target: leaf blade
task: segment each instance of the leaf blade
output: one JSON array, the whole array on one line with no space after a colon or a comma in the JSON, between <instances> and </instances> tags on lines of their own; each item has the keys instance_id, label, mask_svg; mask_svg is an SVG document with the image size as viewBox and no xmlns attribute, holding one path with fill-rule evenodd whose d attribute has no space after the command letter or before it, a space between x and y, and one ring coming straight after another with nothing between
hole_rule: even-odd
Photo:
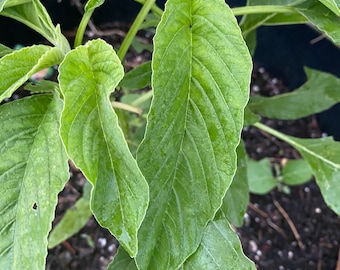
<instances>
[{"instance_id":1,"label":"leaf blade","mask_svg":"<svg viewBox=\"0 0 340 270\"><path fill-rule=\"evenodd\" d=\"M200 245L196 252L184 263L183 270L196 270L200 269L209 270L216 270L231 269L240 269L244 270L249 269L256 270L255 264L244 255L240 241L235 232L231 227L227 220L220 214L211 221L208 224L206 228Z\"/></svg>"},{"instance_id":2,"label":"leaf blade","mask_svg":"<svg viewBox=\"0 0 340 270\"><path fill-rule=\"evenodd\" d=\"M323 72L306 68L305 69L308 81L299 88L292 92L271 97L255 96L250 101L249 106L252 111L271 118L286 120L294 120L313 114L320 112L329 108L340 101L340 91L338 91L340 84L340 79L328 73Z\"/></svg>"},{"instance_id":3,"label":"leaf blade","mask_svg":"<svg viewBox=\"0 0 340 270\"><path fill-rule=\"evenodd\" d=\"M226 189L230 184L236 168L236 158L235 151L243 122L243 110L247 102L251 62L249 54L233 15L223 1L189 1L169 0L167 4L162 20L158 27L154 42L155 46L152 66L153 70L152 82L154 91L154 98L148 118L148 124L145 138L137 153L137 161L150 185L150 205L145 219L139 232L139 237L144 245L140 247L136 258L137 266L141 269L176 269L198 247L205 226L220 206ZM232 56L225 49L225 45L232 51ZM154 232L148 231L151 226Z\"/></svg>"},{"instance_id":4,"label":"leaf blade","mask_svg":"<svg viewBox=\"0 0 340 270\"><path fill-rule=\"evenodd\" d=\"M57 201L57 195L61 190L69 177L67 158L65 150L59 135L60 116L62 108L62 101L55 96L52 100L50 95L37 95L8 103L0 107L0 121L2 128L0 139L0 184L6 191L0 198L0 232L1 236L0 247L0 269L40 269L44 268L47 254L47 236L51 226Z\"/></svg>"},{"instance_id":5,"label":"leaf blade","mask_svg":"<svg viewBox=\"0 0 340 270\"><path fill-rule=\"evenodd\" d=\"M68 153L77 166L81 169L87 178L93 185L91 207L98 222L104 227L108 228L117 238L132 257L137 253L137 231L145 214L148 202L148 186L129 150L123 134L118 124L118 120L109 100L109 96L123 76L123 68L117 56L111 46L99 39L88 42L85 46L79 46L74 50L67 54L59 69L60 70L59 81L65 100L65 106L62 116L62 125L61 134Z\"/></svg>"}]
</instances>

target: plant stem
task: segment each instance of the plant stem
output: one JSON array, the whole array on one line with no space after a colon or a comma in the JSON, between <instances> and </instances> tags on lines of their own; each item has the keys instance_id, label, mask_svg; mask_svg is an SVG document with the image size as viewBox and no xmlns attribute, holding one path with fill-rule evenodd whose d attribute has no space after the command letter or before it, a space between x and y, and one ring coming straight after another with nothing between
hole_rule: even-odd
<instances>
[{"instance_id":1,"label":"plant stem","mask_svg":"<svg viewBox=\"0 0 340 270\"><path fill-rule=\"evenodd\" d=\"M289 136L277 131L277 130L271 128L259 122L256 123L252 125L276 137L289 144L294 147L299 148L301 148L301 145L299 145L295 142L289 138Z\"/></svg>"},{"instance_id":2,"label":"plant stem","mask_svg":"<svg viewBox=\"0 0 340 270\"><path fill-rule=\"evenodd\" d=\"M145 101L151 98L152 98L153 94L153 91L152 90L148 91L148 92L144 94L133 102L131 104L132 106L137 107Z\"/></svg>"},{"instance_id":3,"label":"plant stem","mask_svg":"<svg viewBox=\"0 0 340 270\"><path fill-rule=\"evenodd\" d=\"M155 0L146 0L144 4L133 23L130 28L117 54L121 62L124 58L134 38L145 18L149 12L152 6L155 2Z\"/></svg>"},{"instance_id":4,"label":"plant stem","mask_svg":"<svg viewBox=\"0 0 340 270\"><path fill-rule=\"evenodd\" d=\"M151 8L151 11L160 18L162 16L163 12L163 10L156 5L158 4L153 4ZM145 4L146 0L135 0L135 2L137 2L143 5Z\"/></svg>"},{"instance_id":5,"label":"plant stem","mask_svg":"<svg viewBox=\"0 0 340 270\"><path fill-rule=\"evenodd\" d=\"M288 6L265 5L264 5L262 6L246 6L242 7L232 8L232 11L236 17L237 16L251 14L273 13L297 13L297 12L296 8Z\"/></svg>"},{"instance_id":6,"label":"plant stem","mask_svg":"<svg viewBox=\"0 0 340 270\"><path fill-rule=\"evenodd\" d=\"M92 12L85 12L82 18L77 31L74 43L74 47L76 48L78 46L82 44L83 37L88 23L91 17L94 10L93 8Z\"/></svg>"}]
</instances>

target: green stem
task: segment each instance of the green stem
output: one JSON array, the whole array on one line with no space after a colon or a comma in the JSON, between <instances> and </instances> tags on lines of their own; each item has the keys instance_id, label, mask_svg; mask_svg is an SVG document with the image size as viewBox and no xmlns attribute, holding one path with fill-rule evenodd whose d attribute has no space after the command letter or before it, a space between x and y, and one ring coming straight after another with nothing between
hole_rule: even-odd
<instances>
[{"instance_id":1,"label":"green stem","mask_svg":"<svg viewBox=\"0 0 340 270\"><path fill-rule=\"evenodd\" d=\"M162 16L163 12L163 10L156 5L158 4L153 4L151 8L151 10L154 14L160 18ZM146 0L135 0L135 2L137 2L143 5L145 4Z\"/></svg>"},{"instance_id":2,"label":"green stem","mask_svg":"<svg viewBox=\"0 0 340 270\"><path fill-rule=\"evenodd\" d=\"M235 16L245 15L252 14L274 13L297 13L296 8L288 6L287 6L266 5L262 6L246 6L242 7L232 8L232 12L233 12Z\"/></svg>"},{"instance_id":3,"label":"green stem","mask_svg":"<svg viewBox=\"0 0 340 270\"><path fill-rule=\"evenodd\" d=\"M256 123L252 125L276 137L289 144L293 147L299 149L301 149L301 145L297 143L293 140L291 140L289 136L275 130L259 122Z\"/></svg>"},{"instance_id":4,"label":"green stem","mask_svg":"<svg viewBox=\"0 0 340 270\"><path fill-rule=\"evenodd\" d=\"M155 2L155 0L146 0L138 15L137 16L129 30L117 54L121 62L124 58L132 42L145 18L149 12L152 6Z\"/></svg>"},{"instance_id":5,"label":"green stem","mask_svg":"<svg viewBox=\"0 0 340 270\"><path fill-rule=\"evenodd\" d=\"M131 104L132 106L137 107L141 104L147 100L152 98L153 94L153 91L152 90L148 91L148 92L144 94L133 102Z\"/></svg>"},{"instance_id":6,"label":"green stem","mask_svg":"<svg viewBox=\"0 0 340 270\"><path fill-rule=\"evenodd\" d=\"M74 43L74 47L76 48L78 46L82 44L83 37L88 23L93 13L94 9L93 10L89 12L85 12L82 18L77 31Z\"/></svg>"}]
</instances>

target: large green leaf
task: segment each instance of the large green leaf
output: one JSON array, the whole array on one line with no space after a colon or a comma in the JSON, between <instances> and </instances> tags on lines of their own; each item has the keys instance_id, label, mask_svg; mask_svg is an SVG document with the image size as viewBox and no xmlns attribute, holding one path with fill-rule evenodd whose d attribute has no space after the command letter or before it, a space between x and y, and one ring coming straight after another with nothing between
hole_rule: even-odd
<instances>
[{"instance_id":1,"label":"large green leaf","mask_svg":"<svg viewBox=\"0 0 340 270\"><path fill-rule=\"evenodd\" d=\"M140 246L136 259L137 265L140 269L149 269L166 270L176 269L197 249L207 224L214 216L221 203L227 189L231 183L236 170L236 148L239 143L241 129L243 125L243 111L248 99L250 74L252 66L250 56L234 16L223 0L169 0L166 5L165 12L158 27L154 42L155 47L152 66L153 72L152 84L154 92L154 98L148 118L146 136L137 153L137 161L150 186L150 203L147 214L138 234Z\"/></svg>"},{"instance_id":2,"label":"large green leaf","mask_svg":"<svg viewBox=\"0 0 340 270\"><path fill-rule=\"evenodd\" d=\"M50 230L57 201L57 195L61 190L69 177L67 158L59 133L62 102L56 95L52 99L52 95L36 95L5 104L0 107L0 123L1 127L0 138L0 183L2 190L0 201L0 269L44 269L47 252L47 237Z\"/></svg>"},{"instance_id":3,"label":"large green leaf","mask_svg":"<svg viewBox=\"0 0 340 270\"><path fill-rule=\"evenodd\" d=\"M246 211L249 200L249 193L247 177L247 158L244 145L242 141L241 142L237 149L237 170L231 185L228 190L223 200L223 203L221 209L224 213L229 221L234 225L238 227L242 226L244 215Z\"/></svg>"},{"instance_id":4,"label":"large green leaf","mask_svg":"<svg viewBox=\"0 0 340 270\"><path fill-rule=\"evenodd\" d=\"M99 223L110 230L132 257L137 253L137 231L145 214L148 202L148 186L129 150L123 134L118 124L118 119L111 105L109 96L123 76L123 68L112 47L99 39L88 42L85 46L81 46L67 54L59 69L59 77L60 87L63 93L65 101L65 106L62 116L62 125L61 134L69 156L83 172L94 187L92 193L91 208Z\"/></svg>"},{"instance_id":5,"label":"large green leaf","mask_svg":"<svg viewBox=\"0 0 340 270\"><path fill-rule=\"evenodd\" d=\"M288 143L292 146L297 149L310 166L326 203L335 213L340 214L340 199L339 201L340 187L339 183L340 175L340 143L334 141L331 137L315 139L302 139L293 137L286 135L260 123L256 123L255 126L271 134Z\"/></svg>"},{"instance_id":6,"label":"large green leaf","mask_svg":"<svg viewBox=\"0 0 340 270\"><path fill-rule=\"evenodd\" d=\"M43 5L39 0L32 0L30 1L23 1L22 0L23 4L12 6L7 7L2 10L0 14L1 15L9 17L27 25L29 27L36 31L46 38L47 40L60 49L61 52L66 53L70 50L70 47L66 37L61 34L60 26L58 24L55 28L47 11Z\"/></svg>"},{"instance_id":7,"label":"large green leaf","mask_svg":"<svg viewBox=\"0 0 340 270\"><path fill-rule=\"evenodd\" d=\"M43 69L54 65L62 61L62 54L58 49L43 45L35 45L31 47L26 47L20 50L6 55L0 59L0 73L2 77L0 81L0 102L12 95L14 91L30 78L33 74Z\"/></svg>"},{"instance_id":8,"label":"large green leaf","mask_svg":"<svg viewBox=\"0 0 340 270\"><path fill-rule=\"evenodd\" d=\"M256 270L255 264L244 255L240 241L237 236L237 235L223 215L218 213L214 220L209 222L204 232L202 240L198 249L184 264L182 270L224 270L226 269L231 270Z\"/></svg>"},{"instance_id":9,"label":"large green leaf","mask_svg":"<svg viewBox=\"0 0 340 270\"><path fill-rule=\"evenodd\" d=\"M261 114L267 117L286 120L292 119L297 119L320 112L329 108L340 101L340 79L328 73L327 73L305 68L306 74L308 79L306 83L296 90L292 92L271 97L255 96L251 98L249 105L250 108L253 112Z\"/></svg>"}]
</instances>

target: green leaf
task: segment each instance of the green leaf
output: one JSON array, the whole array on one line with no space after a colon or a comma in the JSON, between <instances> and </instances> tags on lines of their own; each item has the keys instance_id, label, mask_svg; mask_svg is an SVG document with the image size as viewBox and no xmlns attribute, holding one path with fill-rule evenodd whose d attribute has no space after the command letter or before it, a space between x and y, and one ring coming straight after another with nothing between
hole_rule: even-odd
<instances>
[{"instance_id":1,"label":"green leaf","mask_svg":"<svg viewBox=\"0 0 340 270\"><path fill-rule=\"evenodd\" d=\"M226 216L229 221L234 225L238 227L242 226L244 215L246 211L249 200L249 194L247 176L247 165L246 154L243 142L241 142L237 149L237 170L232 183L227 192L223 200L223 205L222 203L221 209Z\"/></svg>"},{"instance_id":2,"label":"green leaf","mask_svg":"<svg viewBox=\"0 0 340 270\"><path fill-rule=\"evenodd\" d=\"M4 104L0 108L0 123L1 127L0 140L0 184L3 191L0 198L0 269L44 269L47 252L47 237L51 227L58 195L69 177L67 157L59 134L60 124L60 116L62 108L62 101L55 95L52 99L52 95L36 95Z\"/></svg>"},{"instance_id":3,"label":"green leaf","mask_svg":"<svg viewBox=\"0 0 340 270\"><path fill-rule=\"evenodd\" d=\"M13 49L10 48L0 43L0 58L6 55L7 54L11 53L12 51L13 53Z\"/></svg>"},{"instance_id":4,"label":"green leaf","mask_svg":"<svg viewBox=\"0 0 340 270\"><path fill-rule=\"evenodd\" d=\"M288 143L292 146L297 149L309 165L316 179L326 203L335 213L340 214L340 203L339 199L340 189L339 181L340 177L340 143L334 141L331 137L316 139L300 139L286 135L260 123L256 123L255 126Z\"/></svg>"},{"instance_id":5,"label":"green leaf","mask_svg":"<svg viewBox=\"0 0 340 270\"><path fill-rule=\"evenodd\" d=\"M305 68L306 74L308 79L306 83L296 90L292 92L271 97L255 96L251 98L249 105L250 108L253 112L258 113L267 117L286 120L292 120L297 119L320 112L329 108L340 101L340 79L328 73L327 73Z\"/></svg>"},{"instance_id":6,"label":"green leaf","mask_svg":"<svg viewBox=\"0 0 340 270\"><path fill-rule=\"evenodd\" d=\"M99 39L88 42L85 46L80 46L67 54L59 69L59 77L60 87L65 99L65 106L62 116L62 125L61 134L69 156L82 171L93 185L91 208L96 218L101 226L108 228L130 255L134 256L137 251L137 231L144 217L148 203L148 186L129 150L123 134L118 124L117 116L112 108L109 96L123 76L123 68L112 47Z\"/></svg>"},{"instance_id":7,"label":"green leaf","mask_svg":"<svg viewBox=\"0 0 340 270\"><path fill-rule=\"evenodd\" d=\"M339 16L330 10L320 2L312 0L308 0L310 1L306 1L306 4L299 7L298 12L308 19L308 21L321 31L325 33L335 44L340 44L340 30L339 32L340 25L340 21Z\"/></svg>"},{"instance_id":8,"label":"green leaf","mask_svg":"<svg viewBox=\"0 0 340 270\"><path fill-rule=\"evenodd\" d=\"M0 0L0 12L4 9L2 8L6 8L14 6L23 4L28 3L33 1L31 0Z\"/></svg>"},{"instance_id":9,"label":"green leaf","mask_svg":"<svg viewBox=\"0 0 340 270\"><path fill-rule=\"evenodd\" d=\"M101 6L104 2L104 0L90 0L86 3L85 8L85 12L88 13L92 13L97 7Z\"/></svg>"},{"instance_id":10,"label":"green leaf","mask_svg":"<svg viewBox=\"0 0 340 270\"><path fill-rule=\"evenodd\" d=\"M151 83L151 76L152 72L151 67L151 61L148 61L138 66L127 73L125 75L123 79L120 83L119 85L126 90L135 90L144 88L150 85Z\"/></svg>"},{"instance_id":11,"label":"green leaf","mask_svg":"<svg viewBox=\"0 0 340 270\"><path fill-rule=\"evenodd\" d=\"M209 222L204 232L202 240L198 249L183 265L183 270L222 270L228 269L247 270L256 270L255 264L244 255L240 241L228 222L222 215L217 215L214 220Z\"/></svg>"},{"instance_id":12,"label":"green leaf","mask_svg":"<svg viewBox=\"0 0 340 270\"><path fill-rule=\"evenodd\" d=\"M244 115L244 126L246 127L254 124L255 123L259 122L261 118L259 118L261 117L255 114L249 109L249 105L245 108Z\"/></svg>"},{"instance_id":13,"label":"green leaf","mask_svg":"<svg viewBox=\"0 0 340 270\"><path fill-rule=\"evenodd\" d=\"M332 137L317 139L301 139L288 136L289 140L288 142L297 149L310 166L319 187L327 205L336 213L340 216L340 199L339 201L340 187L339 183L340 175L340 143L333 141Z\"/></svg>"},{"instance_id":14,"label":"green leaf","mask_svg":"<svg viewBox=\"0 0 340 270\"><path fill-rule=\"evenodd\" d=\"M120 248L119 246L118 251L115 255L113 260L108 267L107 270L122 270L120 269L129 270L138 270L137 265L136 267L135 261L131 258L130 258L128 253L121 247Z\"/></svg>"},{"instance_id":15,"label":"green leaf","mask_svg":"<svg viewBox=\"0 0 340 270\"><path fill-rule=\"evenodd\" d=\"M306 161L302 159L298 159L300 160L289 160L285 165L282 170L283 182L284 184L293 185L298 185L303 184L309 181L312 177L312 172L310 167Z\"/></svg>"},{"instance_id":16,"label":"green leaf","mask_svg":"<svg viewBox=\"0 0 340 270\"><path fill-rule=\"evenodd\" d=\"M52 231L49 236L48 243L48 247L49 249L53 248L67 239L78 232L78 231L84 227L91 216L90 203L89 201L82 197L76 203L73 207L67 210L67 211L61 220Z\"/></svg>"},{"instance_id":17,"label":"green leaf","mask_svg":"<svg viewBox=\"0 0 340 270\"><path fill-rule=\"evenodd\" d=\"M249 35L253 31L257 28L262 25L279 25L288 24L305 23L307 22L306 18L297 12L295 13L279 13L275 12L275 6L291 6L293 7L306 0L298 0L294 1L288 0L284 0L280 1L276 0L248 0L247 4L249 7L254 6L258 6L267 5L273 7L273 13L254 14L250 14L243 16L240 25L242 32L245 37Z\"/></svg>"},{"instance_id":18,"label":"green leaf","mask_svg":"<svg viewBox=\"0 0 340 270\"><path fill-rule=\"evenodd\" d=\"M253 159L248 159L247 164L247 170L249 190L251 193L258 194L263 195L261 194L266 194L272 190L277 184L277 182L273 175L271 167L271 163L269 159L266 158L259 161L251 160Z\"/></svg>"},{"instance_id":19,"label":"green leaf","mask_svg":"<svg viewBox=\"0 0 340 270\"><path fill-rule=\"evenodd\" d=\"M9 98L13 93L18 88L25 82L35 73L43 69L54 65L58 63L62 60L62 54L58 49L43 45L33 45L35 46L22 48L22 49L6 55L0 59L0 73L2 77L0 81L0 102L4 100L5 98Z\"/></svg>"},{"instance_id":20,"label":"green leaf","mask_svg":"<svg viewBox=\"0 0 340 270\"><path fill-rule=\"evenodd\" d=\"M60 25L54 26L50 17L44 6L43 6L39 0L32 0L27 3L19 5L12 6L6 8L1 11L1 15L6 16L25 24L26 25L39 33L55 46L58 47L63 54L67 53L70 49L70 47L66 37L61 34Z\"/></svg>"},{"instance_id":21,"label":"green leaf","mask_svg":"<svg viewBox=\"0 0 340 270\"><path fill-rule=\"evenodd\" d=\"M337 0L338 1L332 0L318 0L322 3L329 9L333 12L338 16L340 16L340 2Z\"/></svg>"},{"instance_id":22,"label":"green leaf","mask_svg":"<svg viewBox=\"0 0 340 270\"><path fill-rule=\"evenodd\" d=\"M154 91L154 98L148 118L146 134L137 154L137 161L150 186L150 205L138 235L140 245L136 260L139 269L149 269L166 270L176 269L197 249L207 224L214 216L221 203L227 189L231 183L236 170L236 148L239 143L244 116L243 111L248 99L249 83L252 64L250 56L234 16L223 0L169 0L154 39L153 72L152 84Z\"/></svg>"}]
</instances>

